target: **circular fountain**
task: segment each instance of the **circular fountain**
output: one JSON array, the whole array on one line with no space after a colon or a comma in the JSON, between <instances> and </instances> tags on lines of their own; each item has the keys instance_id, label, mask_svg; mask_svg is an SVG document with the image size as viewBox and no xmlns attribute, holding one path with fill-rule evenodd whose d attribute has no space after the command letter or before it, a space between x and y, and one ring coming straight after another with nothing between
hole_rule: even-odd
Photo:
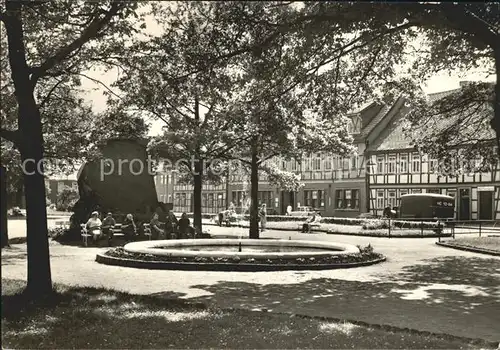
<instances>
[{"instance_id":1,"label":"circular fountain","mask_svg":"<svg viewBox=\"0 0 500 350\"><path fill-rule=\"evenodd\" d=\"M130 243L121 248L112 249L102 254L98 254L96 260L101 263L112 265L153 269L213 270L236 271L302 270L343 268L369 265L386 260L380 254L364 251L353 245L337 243L312 241L269 239L262 240L256 239L246 239L242 240L228 239L181 239L173 240L145 241Z\"/></svg>"}]
</instances>

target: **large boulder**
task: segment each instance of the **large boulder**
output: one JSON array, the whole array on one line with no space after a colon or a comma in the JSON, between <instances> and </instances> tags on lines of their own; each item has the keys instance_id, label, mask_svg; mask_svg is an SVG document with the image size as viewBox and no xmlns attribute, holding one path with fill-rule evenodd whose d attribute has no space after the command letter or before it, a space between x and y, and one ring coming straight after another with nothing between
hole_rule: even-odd
<instances>
[{"instance_id":1,"label":"large boulder","mask_svg":"<svg viewBox=\"0 0 500 350\"><path fill-rule=\"evenodd\" d=\"M127 213L132 213L139 223L149 220L153 212L158 210L161 206L157 199L157 195L151 165L148 161L145 141L128 139L114 139L108 141L102 150L102 158L85 164L79 172L78 180L79 194L80 198L73 208L74 213L71 220L73 234L70 235L75 239L80 225L87 221L92 211L97 210L102 216L111 211L119 223Z\"/></svg>"}]
</instances>

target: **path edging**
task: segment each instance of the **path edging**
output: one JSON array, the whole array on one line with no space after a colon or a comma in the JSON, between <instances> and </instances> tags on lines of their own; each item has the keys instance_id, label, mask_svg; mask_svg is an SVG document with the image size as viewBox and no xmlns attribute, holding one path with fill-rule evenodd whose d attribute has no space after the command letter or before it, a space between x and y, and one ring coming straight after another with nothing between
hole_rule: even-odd
<instances>
[{"instance_id":1,"label":"path edging","mask_svg":"<svg viewBox=\"0 0 500 350\"><path fill-rule=\"evenodd\" d=\"M491 250L481 248L477 248L458 245L445 243L446 242L436 242L436 246L437 245L458 250L466 251L471 252L484 254L496 256L500 256L500 252L498 252Z\"/></svg>"}]
</instances>

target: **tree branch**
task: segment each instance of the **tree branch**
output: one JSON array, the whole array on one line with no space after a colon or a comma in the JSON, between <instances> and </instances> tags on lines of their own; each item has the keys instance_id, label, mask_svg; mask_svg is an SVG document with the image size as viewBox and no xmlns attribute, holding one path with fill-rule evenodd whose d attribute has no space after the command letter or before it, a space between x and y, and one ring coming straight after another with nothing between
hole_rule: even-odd
<instances>
[{"instance_id":1,"label":"tree branch","mask_svg":"<svg viewBox=\"0 0 500 350\"><path fill-rule=\"evenodd\" d=\"M97 37L100 31L111 21L112 17L116 15L124 5L124 2L117 0L113 0L110 8L102 18L96 17L92 20L88 27L84 29L79 37L72 42L58 50L54 55L50 57L38 67L33 67L32 71L33 75L33 82L35 82L41 77L45 75L48 70L49 70L72 54L76 50L78 50L87 42Z\"/></svg>"},{"instance_id":2,"label":"tree branch","mask_svg":"<svg viewBox=\"0 0 500 350\"><path fill-rule=\"evenodd\" d=\"M0 131L0 137L5 139L6 140L11 142L14 143L15 146L19 146L20 142L20 138L19 131L17 130L8 130L1 128Z\"/></svg>"}]
</instances>

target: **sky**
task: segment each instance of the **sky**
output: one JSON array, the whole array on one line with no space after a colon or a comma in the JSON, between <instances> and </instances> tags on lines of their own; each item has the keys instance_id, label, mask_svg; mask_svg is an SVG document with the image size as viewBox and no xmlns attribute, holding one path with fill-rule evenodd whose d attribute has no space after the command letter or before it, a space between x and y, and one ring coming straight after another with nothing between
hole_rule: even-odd
<instances>
[{"instance_id":1,"label":"sky","mask_svg":"<svg viewBox=\"0 0 500 350\"><path fill-rule=\"evenodd\" d=\"M460 74L457 72L450 74L444 72L430 78L422 87L425 93L427 94L455 89L459 87L460 81L495 81L495 77L486 77L482 74L476 73ZM84 88L87 92L85 98L90 104L95 112L103 112L106 108L106 99L103 94L104 88L87 80L82 83ZM117 74L114 72L104 73L97 71L88 73L90 75L110 85ZM147 121L151 124L149 135L154 136L160 134L163 122L154 120Z\"/></svg>"},{"instance_id":2,"label":"sky","mask_svg":"<svg viewBox=\"0 0 500 350\"><path fill-rule=\"evenodd\" d=\"M460 81L490 81L495 82L495 75L486 77L478 71L470 71L465 73L455 72L450 73L444 72L433 76L425 82L422 86L423 91L427 94L455 89L460 86ZM95 112L103 112L106 108L106 99L103 94L105 88L87 79L83 79L83 88L87 91L84 97L92 107ZM117 70L113 70L106 72L95 70L97 71L86 72L86 74L102 82L108 86L110 86L117 76ZM157 22L156 19L148 15L146 21L147 27L145 30L146 34L156 36L161 35L162 29L162 25ZM153 120L148 121L151 125L149 136L159 135L164 122ZM166 7L172 7L173 2L165 2ZM144 11L149 10L146 7ZM112 91L117 92L114 88ZM416 46L420 46L417 42Z\"/></svg>"}]
</instances>

